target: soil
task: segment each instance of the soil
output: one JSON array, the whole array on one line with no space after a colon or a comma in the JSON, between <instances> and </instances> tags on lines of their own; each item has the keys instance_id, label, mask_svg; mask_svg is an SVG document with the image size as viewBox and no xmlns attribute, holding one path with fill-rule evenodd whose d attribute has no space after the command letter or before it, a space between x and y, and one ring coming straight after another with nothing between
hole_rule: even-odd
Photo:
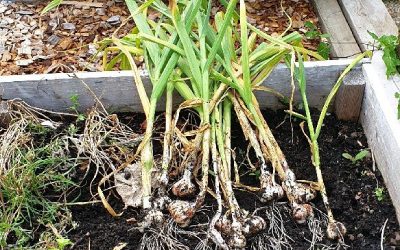
<instances>
[{"instance_id":1,"label":"soil","mask_svg":"<svg viewBox=\"0 0 400 250\"><path fill-rule=\"evenodd\" d=\"M355 164L342 157L342 153L357 154L360 150L368 148L367 142L361 126L357 123L340 121L330 114L326 119L319 142L321 150L322 169L332 208L337 220L344 223L348 232L344 240L349 249L380 249L382 227L386 220L383 243L385 249L400 249L400 229L396 218L395 211L380 173L374 166L372 158L367 157ZM138 210L132 209L125 210L122 216L117 218L111 217L101 204L72 207L73 219L80 225L70 232L68 236L75 244L72 249L112 249L120 244L127 243L125 249L139 249L142 234L135 230L133 224L127 221L132 218L137 219L141 216ZM266 111L264 114L292 169L296 174L299 180L316 180L315 172L311 163L309 146L299 126L300 120L291 119L283 112ZM311 244L307 241L312 237L307 226L297 225L291 218L287 210L283 209L282 215L287 234L293 239L291 246L295 249L308 249ZM248 192L236 190L235 194L242 208L251 211L266 205L259 202L256 195ZM246 151L243 138L239 125L235 123L233 129L233 145L237 152ZM192 224L206 222L207 215L211 217L216 206L211 204L212 199L208 199L206 209L196 217ZM197 243L195 238L181 236L177 238L184 244L194 249ZM242 176L242 181L256 186L257 178L253 175ZM142 117L132 116L133 126L139 133L142 129L140 125ZM111 197L110 204L120 212L123 207L117 197ZM330 245L335 246L335 242L323 239L316 247L320 249L324 246ZM375 191L378 186L384 188L383 200L379 201ZM320 197L313 201L313 205L320 210L325 211ZM248 241L248 247L253 245L253 249L259 249L254 238ZM87 194L83 189L81 200L87 200ZM287 207L284 200L277 205ZM265 217L265 213L260 212L258 215Z\"/></svg>"},{"instance_id":2,"label":"soil","mask_svg":"<svg viewBox=\"0 0 400 250\"><path fill-rule=\"evenodd\" d=\"M55 10L41 16L40 13L49 1L27 0L20 0L15 3L11 0L0 0L0 75L8 75L89 71L103 71L101 53L97 54L100 45L97 43L108 37L129 17L129 12L123 0L100 0L76 1L83 3L72 5L62 4ZM249 22L273 36L277 36L286 30L289 24L288 18L282 11L280 1L274 0L257 0L247 2ZM318 20L311 4L308 0L283 0L281 4L293 21L291 31L306 32L305 23L311 20L318 28ZM121 37L127 34L136 25L130 20L116 35ZM304 40L304 46L309 49L316 50L319 40ZM157 18L156 14L149 10L150 18ZM142 66L141 59L141 57L136 58L138 66ZM216 12L219 8L217 4L212 10Z\"/></svg>"}]
</instances>

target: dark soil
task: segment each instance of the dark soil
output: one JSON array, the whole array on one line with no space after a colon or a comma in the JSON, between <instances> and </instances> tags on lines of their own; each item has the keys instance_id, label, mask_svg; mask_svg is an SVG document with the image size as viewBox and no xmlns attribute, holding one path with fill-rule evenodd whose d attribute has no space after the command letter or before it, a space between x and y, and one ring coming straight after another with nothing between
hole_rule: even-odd
<instances>
[{"instance_id":1,"label":"dark soil","mask_svg":"<svg viewBox=\"0 0 400 250\"><path fill-rule=\"evenodd\" d=\"M400 249L400 231L393 206L386 188L381 202L374 193L377 186L385 188L380 172L373 169L373 162L371 157L367 157L356 164L342 157L342 153L356 154L361 150L368 147L366 139L361 126L355 123L339 121L332 115L327 117L320 138L320 143L323 173L332 208L337 220L344 223L348 232L345 238L345 243L352 249L380 249L381 235L381 229L385 221L388 220L384 233L384 243L385 249ZM120 218L112 218L101 204L89 205L72 207L73 218L80 226L69 233L69 239L75 242L74 249L112 249L121 243L127 243L126 249L139 249L142 234L132 229L134 225L126 221L132 218L140 218L139 211L128 208ZM299 121L289 119L283 112L277 112L267 111L265 116L289 163L299 180L316 180L315 172L311 163L309 146L299 126ZM290 243L294 249L308 249L310 245L306 239L310 239L311 235L307 226L297 225L290 217L286 210L283 214L287 233L294 241ZM255 194L241 191L237 191L236 196L242 208L253 212L255 208L265 206L259 202ZM233 134L233 145L238 152L247 150L239 126L235 124ZM116 198L110 198L110 204L120 212L122 208L121 202ZM132 116L134 127L139 133L141 129L139 116ZM194 249L196 244L194 240L183 237L180 240ZM252 182L255 186L257 181L254 175L243 176L243 182ZM318 209L325 211L321 199L317 198L313 203ZM194 223L204 221L205 216L201 215ZM323 239L323 244L331 245L336 243ZM81 197L82 201L89 197ZM210 217L214 213L208 211ZM248 246L253 242L250 238ZM85 194L84 189L81 194Z\"/></svg>"}]
</instances>

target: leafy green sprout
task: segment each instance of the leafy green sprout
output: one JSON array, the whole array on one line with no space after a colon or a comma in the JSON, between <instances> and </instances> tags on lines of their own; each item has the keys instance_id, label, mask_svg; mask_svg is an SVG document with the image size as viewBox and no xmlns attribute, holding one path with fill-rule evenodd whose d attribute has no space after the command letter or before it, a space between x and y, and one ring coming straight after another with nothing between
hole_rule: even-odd
<instances>
[{"instance_id":1,"label":"leafy green sprout","mask_svg":"<svg viewBox=\"0 0 400 250\"><path fill-rule=\"evenodd\" d=\"M399 42L399 40L397 36L393 35L383 35L379 38L375 33L368 31L372 38L378 42L381 49L383 49L383 54L382 58L386 66L386 74L387 78L394 75L399 73L400 59L398 52Z\"/></svg>"},{"instance_id":2,"label":"leafy green sprout","mask_svg":"<svg viewBox=\"0 0 400 250\"><path fill-rule=\"evenodd\" d=\"M342 157L349 160L354 164L356 164L364 159L369 153L369 151L367 150L362 150L359 152L354 156L348 153L344 153L343 152Z\"/></svg>"},{"instance_id":3,"label":"leafy green sprout","mask_svg":"<svg viewBox=\"0 0 400 250\"><path fill-rule=\"evenodd\" d=\"M309 21L308 21L303 25L308 29L305 33L306 38L311 39L317 39L324 40L330 37L330 35L328 34L322 33L320 32L315 24ZM318 53L325 59L329 59L329 56L331 48L329 44L330 43L328 43L324 41L320 41L317 48Z\"/></svg>"},{"instance_id":4,"label":"leafy green sprout","mask_svg":"<svg viewBox=\"0 0 400 250\"><path fill-rule=\"evenodd\" d=\"M72 245L73 245L72 241L66 238L60 237L61 238L57 238L56 241L58 245L57 248L53 248L50 250L64 250L67 246Z\"/></svg>"},{"instance_id":5,"label":"leafy green sprout","mask_svg":"<svg viewBox=\"0 0 400 250\"><path fill-rule=\"evenodd\" d=\"M387 78L395 75L399 73L400 65L400 47L399 38L394 35L384 35L379 37L374 33L368 31L372 38L378 42L381 49L383 49L383 54L382 58L385 64L386 68L386 74ZM400 93L396 92L395 94L395 98L398 99L397 112L397 118L400 119Z\"/></svg>"},{"instance_id":6,"label":"leafy green sprout","mask_svg":"<svg viewBox=\"0 0 400 250\"><path fill-rule=\"evenodd\" d=\"M29 122L28 125L27 130L31 133L37 135L45 135L51 131L51 129L40 124L32 123L34 122Z\"/></svg>"},{"instance_id":7,"label":"leafy green sprout","mask_svg":"<svg viewBox=\"0 0 400 250\"><path fill-rule=\"evenodd\" d=\"M72 136L73 135L78 134L76 133L80 130L79 129L75 124L71 123L68 127L67 130L68 134Z\"/></svg>"},{"instance_id":8,"label":"leafy green sprout","mask_svg":"<svg viewBox=\"0 0 400 250\"><path fill-rule=\"evenodd\" d=\"M69 109L77 114L77 122L84 121L86 118L84 114L80 113L78 109L79 109L80 105L79 100L79 95L77 94L75 94L70 96L70 100L72 104L69 108Z\"/></svg>"},{"instance_id":9,"label":"leafy green sprout","mask_svg":"<svg viewBox=\"0 0 400 250\"><path fill-rule=\"evenodd\" d=\"M376 187L374 191L374 193L378 201L383 201L385 198L385 191L383 187Z\"/></svg>"},{"instance_id":10,"label":"leafy green sprout","mask_svg":"<svg viewBox=\"0 0 400 250\"><path fill-rule=\"evenodd\" d=\"M255 176L257 180L258 178L259 180L259 178L261 175L261 171L258 169L254 171L249 173L250 176Z\"/></svg>"}]
</instances>

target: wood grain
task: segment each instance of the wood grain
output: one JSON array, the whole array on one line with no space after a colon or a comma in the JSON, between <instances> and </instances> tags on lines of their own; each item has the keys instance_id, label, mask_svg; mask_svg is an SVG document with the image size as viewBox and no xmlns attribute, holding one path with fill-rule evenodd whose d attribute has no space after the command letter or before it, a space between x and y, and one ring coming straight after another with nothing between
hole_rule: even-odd
<instances>
[{"instance_id":1,"label":"wood grain","mask_svg":"<svg viewBox=\"0 0 400 250\"><path fill-rule=\"evenodd\" d=\"M365 80L361 69L357 69L349 72L343 80L343 82L336 96L335 105L335 113L339 120L347 120L357 122L359 118L361 110L363 99L365 87Z\"/></svg>"},{"instance_id":2,"label":"wood grain","mask_svg":"<svg viewBox=\"0 0 400 250\"><path fill-rule=\"evenodd\" d=\"M331 56L339 58L355 57L361 51L357 43L342 11L337 1L338 0L312 0L314 6L318 16L323 32L329 34L330 36L328 39L331 46Z\"/></svg>"},{"instance_id":3,"label":"wood grain","mask_svg":"<svg viewBox=\"0 0 400 250\"><path fill-rule=\"evenodd\" d=\"M4 76L0 78L0 95L5 99L11 99L18 98L22 99L31 105L54 111L67 111L72 104L69 99L73 95L79 95L80 112L92 107L97 103L94 94L109 111L127 112L129 111L142 112L142 107L134 83L131 71L121 71L119 72L87 72L72 74L61 73L59 74L37 75ZM308 89L309 93L309 102L311 107L321 108L324 101L338 77L352 60L331 60L333 61L311 62L305 62ZM291 79L290 72L285 65L281 64L270 75L264 85L273 88L286 96L290 96L291 90L290 85ZM284 107L275 96L269 93L257 90L256 95L262 108L269 108L276 109ZM146 73L143 72L142 77L145 86L149 94L151 88L151 84ZM163 110L164 99L161 99L157 108L158 112ZM180 103L181 99L176 95L174 99L175 104ZM295 100L300 100L300 95L296 90Z\"/></svg>"},{"instance_id":4,"label":"wood grain","mask_svg":"<svg viewBox=\"0 0 400 250\"><path fill-rule=\"evenodd\" d=\"M398 29L394 21L391 17L383 2L380 0L338 0L344 14L361 49L364 51L368 49L373 49L374 41L367 31L371 31L379 36L384 35L398 35Z\"/></svg>"}]
</instances>

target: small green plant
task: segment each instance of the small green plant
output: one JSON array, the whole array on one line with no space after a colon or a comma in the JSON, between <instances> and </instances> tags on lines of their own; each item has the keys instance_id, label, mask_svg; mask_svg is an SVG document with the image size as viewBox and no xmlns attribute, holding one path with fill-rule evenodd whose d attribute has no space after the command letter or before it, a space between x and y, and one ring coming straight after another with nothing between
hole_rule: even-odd
<instances>
[{"instance_id":1,"label":"small green plant","mask_svg":"<svg viewBox=\"0 0 400 250\"><path fill-rule=\"evenodd\" d=\"M52 248L52 250L63 250L68 246L74 244L71 241L71 240L61 237L56 240L56 241L58 245L57 248Z\"/></svg>"},{"instance_id":2,"label":"small green plant","mask_svg":"<svg viewBox=\"0 0 400 250\"><path fill-rule=\"evenodd\" d=\"M72 104L73 105L68 108L73 111L78 115L77 118L77 122L84 121L86 117L85 116L84 114L80 113L78 109L79 109L80 105L79 100L79 95L77 94L75 94L70 97L70 100Z\"/></svg>"},{"instance_id":3,"label":"small green plant","mask_svg":"<svg viewBox=\"0 0 400 250\"><path fill-rule=\"evenodd\" d=\"M378 201L383 201L385 197L384 188L380 187L376 187L374 192L376 197Z\"/></svg>"},{"instance_id":4,"label":"small green plant","mask_svg":"<svg viewBox=\"0 0 400 250\"><path fill-rule=\"evenodd\" d=\"M30 122L27 127L28 131L32 133L32 134L39 135L44 135L48 134L51 130L51 129L40 124L35 124L37 123Z\"/></svg>"},{"instance_id":5,"label":"small green plant","mask_svg":"<svg viewBox=\"0 0 400 250\"><path fill-rule=\"evenodd\" d=\"M383 54L382 58L385 64L386 68L386 74L387 78L394 75L398 74L400 71L400 60L399 51L400 47L399 38L394 35L384 35L380 37L373 33L369 32L373 39L379 43L379 48L383 49ZM398 99L397 112L397 116L400 120L400 93L395 93L395 97Z\"/></svg>"},{"instance_id":6,"label":"small green plant","mask_svg":"<svg viewBox=\"0 0 400 250\"><path fill-rule=\"evenodd\" d=\"M75 124L70 124L67 129L68 134L72 136L73 135L75 135L78 131L78 129Z\"/></svg>"},{"instance_id":7,"label":"small green plant","mask_svg":"<svg viewBox=\"0 0 400 250\"><path fill-rule=\"evenodd\" d=\"M380 37L379 37L375 34L373 32L369 32L373 39L377 41L379 43L379 47L383 50L383 54L382 58L386 66L386 74L387 78L396 74L399 73L400 59L400 58L397 52L397 49L399 45L399 41L397 36L393 35L384 35Z\"/></svg>"},{"instance_id":8,"label":"small green plant","mask_svg":"<svg viewBox=\"0 0 400 250\"><path fill-rule=\"evenodd\" d=\"M321 41L320 42L317 48L317 52L325 59L329 59L329 56L331 48L329 44L330 43L325 42L324 40L329 37L329 34L322 33L320 32L315 24L309 21L308 21L303 25L309 30L305 32L305 33L306 38L311 40L315 39L319 39Z\"/></svg>"},{"instance_id":9,"label":"small green plant","mask_svg":"<svg viewBox=\"0 0 400 250\"><path fill-rule=\"evenodd\" d=\"M342 157L349 160L354 164L358 164L357 163L365 158L368 154L368 150L361 150L361 151L354 156L353 156L348 153L344 153L343 152Z\"/></svg>"},{"instance_id":10,"label":"small green plant","mask_svg":"<svg viewBox=\"0 0 400 250\"><path fill-rule=\"evenodd\" d=\"M17 247L25 247L33 237L34 228L38 226L57 221L60 214L62 214L66 208L54 202L49 201L45 196L46 190L53 190L56 192L61 192L75 185L69 178L69 170L62 173L58 170L60 166L68 166L72 169L72 162L68 159L58 157L54 156L54 152L62 146L56 141L41 147L25 149L26 148L17 149L8 169L0 175L1 182L0 183L0 214L0 248L8 245L7 239L9 234L15 235L16 240L13 244Z\"/></svg>"}]
</instances>

